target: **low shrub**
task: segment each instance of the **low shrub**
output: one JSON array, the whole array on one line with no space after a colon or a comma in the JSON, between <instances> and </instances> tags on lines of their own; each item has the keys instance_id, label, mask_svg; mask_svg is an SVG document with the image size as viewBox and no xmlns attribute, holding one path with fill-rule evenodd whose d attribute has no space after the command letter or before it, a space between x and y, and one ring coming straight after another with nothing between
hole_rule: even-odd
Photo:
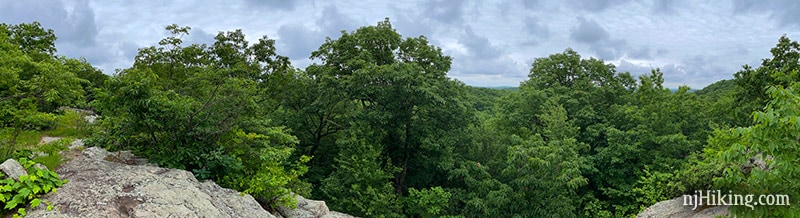
<instances>
[{"instance_id":1,"label":"low shrub","mask_svg":"<svg viewBox=\"0 0 800 218\"><path fill-rule=\"evenodd\" d=\"M68 180L63 180L53 171L46 169L41 169L35 166L37 163L21 157L18 162L27 170L28 175L20 176L19 181L8 178L0 180L0 201L4 206L0 210L4 214L13 213L13 217L19 217L27 215L25 207L33 208L38 207L42 202L47 204L47 210L52 210L53 206L49 202L43 201L40 197L48 193L55 192L57 188L61 187Z\"/></svg>"}]
</instances>

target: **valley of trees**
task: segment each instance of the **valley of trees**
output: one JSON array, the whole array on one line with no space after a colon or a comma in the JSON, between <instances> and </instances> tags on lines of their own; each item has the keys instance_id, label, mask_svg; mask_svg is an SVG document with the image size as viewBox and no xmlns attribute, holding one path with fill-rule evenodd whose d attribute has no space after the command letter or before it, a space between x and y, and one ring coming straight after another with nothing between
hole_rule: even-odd
<instances>
[{"instance_id":1,"label":"valley of trees","mask_svg":"<svg viewBox=\"0 0 800 218\"><path fill-rule=\"evenodd\" d=\"M103 117L93 128L87 144L118 150L130 150L162 166L190 170L199 179L212 179L222 186L255 196L266 208L294 204L291 192L326 201L330 209L364 217L631 217L654 203L702 190L721 190L747 194L788 194L792 200L791 206L735 206L730 210L741 217L797 217L800 210L800 138L800 44L783 36L759 66L745 66L729 80L720 81L695 92L684 86L673 92L664 85L663 73L657 68L649 72L618 72L614 66L596 58L586 58L571 49L532 61L529 78L514 89L473 88L447 76L453 60L424 37L403 37L387 20L329 37L309 57L316 62L304 69L296 68L275 47L275 41L265 36L249 43L241 30L218 33L213 44L186 44L181 40L191 28L171 25L166 28L171 34L155 46L140 48L132 66L108 76L81 59L56 56L55 34L37 24L0 24L0 152L5 160L27 147L16 140L27 131L48 130L62 105L93 110ZM748 165L756 154L767 156L768 171Z\"/></svg>"}]
</instances>

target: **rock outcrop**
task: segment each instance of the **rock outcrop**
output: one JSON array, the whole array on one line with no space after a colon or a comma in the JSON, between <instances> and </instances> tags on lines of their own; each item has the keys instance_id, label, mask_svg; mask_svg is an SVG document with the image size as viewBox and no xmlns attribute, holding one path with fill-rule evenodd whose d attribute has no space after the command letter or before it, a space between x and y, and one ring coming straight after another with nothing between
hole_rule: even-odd
<instances>
[{"instance_id":1,"label":"rock outcrop","mask_svg":"<svg viewBox=\"0 0 800 218\"><path fill-rule=\"evenodd\" d=\"M64 157L71 159L61 165L56 171L62 178L70 181L55 192L44 196L43 200L51 202L56 209L47 212L44 205L29 210L28 217L262 217L266 218L275 217L353 217L348 215L329 211L324 203L304 199L296 210L282 209L280 214L273 214L263 209L253 197L233 190L222 188L212 181L201 182L196 180L192 173L183 170L160 168L132 155L128 152L109 152L93 146L80 152L76 150L64 151Z\"/></svg>"},{"instance_id":2,"label":"rock outcrop","mask_svg":"<svg viewBox=\"0 0 800 218\"><path fill-rule=\"evenodd\" d=\"M13 159L9 159L0 164L0 170L4 174L0 175L0 178L4 178L9 177L16 181L19 181L20 176L27 175L27 171L25 169L20 163Z\"/></svg>"},{"instance_id":3,"label":"rock outcrop","mask_svg":"<svg viewBox=\"0 0 800 218\"><path fill-rule=\"evenodd\" d=\"M713 218L719 216L725 216L729 215L728 206L699 206L693 210L694 206L685 206L683 197L679 197L671 200L663 201L657 203L649 207L636 216L639 218Z\"/></svg>"},{"instance_id":4,"label":"rock outcrop","mask_svg":"<svg viewBox=\"0 0 800 218\"><path fill-rule=\"evenodd\" d=\"M152 166L131 165L104 160L116 155L97 148L87 148L82 153L72 155L72 160L66 162L57 170L58 174L69 181L55 193L46 195L43 199L52 203L57 208L49 212L41 206L30 211L28 217L275 217L263 209L250 195L241 195L235 191L222 188L212 182L200 182L188 171L161 168Z\"/></svg>"},{"instance_id":5,"label":"rock outcrop","mask_svg":"<svg viewBox=\"0 0 800 218\"><path fill-rule=\"evenodd\" d=\"M329 209L324 201L311 200L307 199L302 196L297 195L296 198L298 202L297 207L293 209L285 207L278 208L276 216L282 217L301 218L352 218L353 216L329 210Z\"/></svg>"}]
</instances>

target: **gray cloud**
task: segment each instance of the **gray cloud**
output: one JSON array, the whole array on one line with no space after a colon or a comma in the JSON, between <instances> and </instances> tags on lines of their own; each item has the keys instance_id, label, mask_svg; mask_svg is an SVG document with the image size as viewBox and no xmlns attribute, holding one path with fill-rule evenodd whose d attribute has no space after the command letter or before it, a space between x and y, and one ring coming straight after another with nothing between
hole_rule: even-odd
<instances>
[{"instance_id":1,"label":"gray cloud","mask_svg":"<svg viewBox=\"0 0 800 218\"><path fill-rule=\"evenodd\" d=\"M526 44L533 45L539 44L541 41L545 41L550 37L551 33L550 29L537 18L532 16L527 16L525 20L525 30L533 36L529 40Z\"/></svg>"},{"instance_id":2,"label":"gray cloud","mask_svg":"<svg viewBox=\"0 0 800 218\"><path fill-rule=\"evenodd\" d=\"M267 8L281 10L285 10L290 11L295 9L296 3L299 1L295 0L244 0L248 5L255 6L258 8Z\"/></svg>"},{"instance_id":3,"label":"gray cloud","mask_svg":"<svg viewBox=\"0 0 800 218\"><path fill-rule=\"evenodd\" d=\"M463 15L464 17L465 1L459 0L455 1L447 0L434 0L430 1L424 1L419 4L424 14L428 16L432 19L442 23L449 24L460 24L464 22Z\"/></svg>"},{"instance_id":4,"label":"gray cloud","mask_svg":"<svg viewBox=\"0 0 800 218\"><path fill-rule=\"evenodd\" d=\"M652 59L651 50L649 47L641 47L637 49L632 49L631 51L627 53L629 57L636 59Z\"/></svg>"},{"instance_id":5,"label":"gray cloud","mask_svg":"<svg viewBox=\"0 0 800 218\"><path fill-rule=\"evenodd\" d=\"M53 29L58 38L56 44L59 54L74 58L85 57L90 63L97 64L102 64L107 62L112 58L112 54L110 50L97 42L98 30L95 20L95 15L87 0L70 1L65 4L61 1L55 0L40 0L24 1L0 0L0 14L5 15L0 17L0 22L15 24L37 21L41 23L44 28Z\"/></svg>"},{"instance_id":6,"label":"gray cloud","mask_svg":"<svg viewBox=\"0 0 800 218\"><path fill-rule=\"evenodd\" d=\"M142 46L134 42L121 42L116 46L120 52L122 53L117 56L128 57L133 57L137 55L138 53L139 48L143 47Z\"/></svg>"},{"instance_id":7,"label":"gray cloud","mask_svg":"<svg viewBox=\"0 0 800 218\"><path fill-rule=\"evenodd\" d=\"M317 49L323 42L325 37L320 31L314 31L299 25L283 25L278 31L279 40L277 40L279 52L286 54L290 59L306 59L310 56L311 52Z\"/></svg>"},{"instance_id":8,"label":"gray cloud","mask_svg":"<svg viewBox=\"0 0 800 218\"><path fill-rule=\"evenodd\" d=\"M571 30L570 38L577 42L587 44L592 51L598 55L600 59L613 60L623 55L626 44L625 40L617 39L612 39L606 29L594 20L590 20L583 17L578 17L579 24Z\"/></svg>"},{"instance_id":9,"label":"gray cloud","mask_svg":"<svg viewBox=\"0 0 800 218\"><path fill-rule=\"evenodd\" d=\"M461 78L467 83L488 86L498 86L507 84L511 81L519 81L523 80L528 77L525 71L525 65L517 62L509 58L505 50L493 44L488 38L473 31L472 26L466 26L458 39L458 43L462 45L466 49L465 53L451 51L446 53L454 57L453 69L449 75L454 77ZM512 82L510 84L517 85Z\"/></svg>"},{"instance_id":10,"label":"gray cloud","mask_svg":"<svg viewBox=\"0 0 800 218\"><path fill-rule=\"evenodd\" d=\"M201 29L196 28L192 28L194 29L191 29L188 36L184 39L184 44L186 45L197 44L202 44L213 45L216 40L215 39L216 34L212 34L205 31Z\"/></svg>"},{"instance_id":11,"label":"gray cloud","mask_svg":"<svg viewBox=\"0 0 800 218\"><path fill-rule=\"evenodd\" d=\"M121 42L115 43L106 48L111 51L112 51L109 57L111 57L110 60L103 63L99 63L89 62L97 67L102 70L107 74L112 74L116 72L116 70L126 68L131 66L133 62L134 58L138 53L138 51L142 46L135 42L129 41L125 41Z\"/></svg>"},{"instance_id":12,"label":"gray cloud","mask_svg":"<svg viewBox=\"0 0 800 218\"><path fill-rule=\"evenodd\" d=\"M664 86L675 88L682 85L686 85L692 88L699 89L704 87L709 84L722 79L730 78L730 75L738 69L736 67L720 65L720 58L715 56L703 55L696 55L684 58L678 63L670 63L654 66L643 66L632 63L622 59L617 67L619 72L629 72L633 75L648 75L652 69L659 68L663 74L664 80Z\"/></svg>"},{"instance_id":13,"label":"gray cloud","mask_svg":"<svg viewBox=\"0 0 800 218\"><path fill-rule=\"evenodd\" d=\"M585 57L594 57L620 64L620 69L633 69L637 66L643 66L640 73L648 73L650 67L662 67L668 84L687 84L693 87L701 87L718 79L728 78L744 64L758 64L760 59L767 57L778 36L785 34L794 39L800 38L800 2L794 0L706 2L689 4L685 1L659 0L638 1L622 0L577 1L529 0L494 2L468 1L396 1L388 3L373 0L313 1L244 0L227 2L199 0L189 8L181 1L25 0L0 0L0 22L13 23L37 21L57 32L59 53L72 57L85 56L93 64L110 73L116 68L129 67L138 48L153 45L168 34L163 28L170 23L194 27L186 42L210 43L215 32L243 29L251 42L262 35L275 36L279 53L290 57L295 66L302 68L308 64L310 52L318 47L326 36L338 39L342 30L351 31L362 26L373 25L389 16L395 28L406 37L426 36L433 45L442 47L443 51L454 58L450 75L472 85L516 85L527 77L527 60L560 52L567 47L575 48Z\"/></svg>"},{"instance_id":14,"label":"gray cloud","mask_svg":"<svg viewBox=\"0 0 800 218\"><path fill-rule=\"evenodd\" d=\"M459 43L465 46L469 52L469 56L484 60L489 59L494 59L498 58L502 55L502 51L496 47L492 45L488 39L484 36L480 36L474 33L471 27L466 27L463 35L459 39Z\"/></svg>"},{"instance_id":15,"label":"gray cloud","mask_svg":"<svg viewBox=\"0 0 800 218\"><path fill-rule=\"evenodd\" d=\"M657 57L658 56L662 56L666 55L670 53L669 50L663 48L659 48L656 52Z\"/></svg>"},{"instance_id":16,"label":"gray cloud","mask_svg":"<svg viewBox=\"0 0 800 218\"><path fill-rule=\"evenodd\" d=\"M521 3L524 8L529 9L537 9L541 6L542 2L539 0L521 0Z\"/></svg>"},{"instance_id":17,"label":"gray cloud","mask_svg":"<svg viewBox=\"0 0 800 218\"><path fill-rule=\"evenodd\" d=\"M653 12L660 14L671 14L675 12L675 0L653 0L653 4L652 8Z\"/></svg>"},{"instance_id":18,"label":"gray cloud","mask_svg":"<svg viewBox=\"0 0 800 218\"><path fill-rule=\"evenodd\" d=\"M730 1L733 7L733 11L735 14L744 13L761 13L765 12L770 14L770 17L774 19L780 25L796 28L800 28L800 1L792 0L778 0L770 1L748 0L740 0L738 1Z\"/></svg>"},{"instance_id":19,"label":"gray cloud","mask_svg":"<svg viewBox=\"0 0 800 218\"><path fill-rule=\"evenodd\" d=\"M71 31L67 31L63 39L68 42L74 43L75 45L82 46L91 46L95 45L98 32L95 20L95 16L92 8L90 8L88 0L82 0L80 1L75 1L71 11L68 12L68 22L71 23Z\"/></svg>"},{"instance_id":20,"label":"gray cloud","mask_svg":"<svg viewBox=\"0 0 800 218\"><path fill-rule=\"evenodd\" d=\"M362 26L361 23L342 13L338 7L331 5L325 7L322 11L322 15L314 21L318 28L315 30L298 23L292 23L283 25L278 28L277 33L278 38L276 41L279 54L285 55L291 59L296 66L304 66L311 63L309 59L311 52L317 49L325 41L325 37L329 37L335 39L341 36L341 31L351 32ZM375 25L374 23L369 25Z\"/></svg>"},{"instance_id":21,"label":"gray cloud","mask_svg":"<svg viewBox=\"0 0 800 218\"><path fill-rule=\"evenodd\" d=\"M493 60L489 59L473 59L472 61L464 62L455 69L453 73L465 75L484 75L500 77L511 75L517 72L521 72L519 68L519 64L513 62L512 60L503 58L504 59L497 59Z\"/></svg>"},{"instance_id":22,"label":"gray cloud","mask_svg":"<svg viewBox=\"0 0 800 218\"><path fill-rule=\"evenodd\" d=\"M598 23L596 21L587 19L583 17L578 17L579 25L571 31L570 37L574 40L578 42L590 44L594 44L600 42L607 41L609 38L609 33Z\"/></svg>"},{"instance_id":23,"label":"gray cloud","mask_svg":"<svg viewBox=\"0 0 800 218\"><path fill-rule=\"evenodd\" d=\"M428 37L432 36L434 32L432 26L425 22L420 19L418 15L409 13L403 13L403 14L390 18L394 28L399 32L405 36L410 37L426 36Z\"/></svg>"},{"instance_id":24,"label":"gray cloud","mask_svg":"<svg viewBox=\"0 0 800 218\"><path fill-rule=\"evenodd\" d=\"M103 64L109 62L113 58L111 51L106 47L97 45L89 46L83 46L75 44L63 43L65 44L58 44L58 46L67 52L62 52L65 56L73 58L78 58L83 57L87 59L90 63L95 64Z\"/></svg>"},{"instance_id":25,"label":"gray cloud","mask_svg":"<svg viewBox=\"0 0 800 218\"><path fill-rule=\"evenodd\" d=\"M454 68L448 75L456 78L468 84L479 86L514 86L518 85L520 81L527 80L526 65L514 61L503 56L495 59L485 59L477 58L461 55L454 55Z\"/></svg>"},{"instance_id":26,"label":"gray cloud","mask_svg":"<svg viewBox=\"0 0 800 218\"><path fill-rule=\"evenodd\" d=\"M721 66L717 63L720 63L722 58L718 56L706 55L702 55L698 54L698 55L687 57L682 60L682 63L687 66L691 69L695 71L695 76L699 76L712 74L717 73L726 73L724 72L734 73L727 69L728 67Z\"/></svg>"},{"instance_id":27,"label":"gray cloud","mask_svg":"<svg viewBox=\"0 0 800 218\"><path fill-rule=\"evenodd\" d=\"M632 63L625 60L621 60L620 62L621 63L616 66L618 72L628 72L632 74L633 75L639 75L651 72L649 71L655 67L649 66L643 66Z\"/></svg>"},{"instance_id":28,"label":"gray cloud","mask_svg":"<svg viewBox=\"0 0 800 218\"><path fill-rule=\"evenodd\" d=\"M321 29L324 34L332 38L338 38L341 34L339 33L343 30L350 32L354 30L361 26L362 24L351 18L347 15L340 12L336 6L326 6L322 11L322 16L316 20L316 23Z\"/></svg>"},{"instance_id":29,"label":"gray cloud","mask_svg":"<svg viewBox=\"0 0 800 218\"><path fill-rule=\"evenodd\" d=\"M631 0L598 0L588 1L578 0L574 0L569 2L574 6L581 9L592 12L601 12L605 10L613 7L622 5L629 2Z\"/></svg>"},{"instance_id":30,"label":"gray cloud","mask_svg":"<svg viewBox=\"0 0 800 218\"><path fill-rule=\"evenodd\" d=\"M3 0L0 3L0 14L5 15L0 18L0 22L4 22L14 24L23 23L27 23L35 21L42 23L43 27L53 29L57 35L59 44L71 44L77 46L90 46L95 45L98 32L95 22L94 12L90 7L87 0L71 1L72 5L66 5L58 0L39 0L25 1Z\"/></svg>"},{"instance_id":31,"label":"gray cloud","mask_svg":"<svg viewBox=\"0 0 800 218\"><path fill-rule=\"evenodd\" d=\"M661 71L664 73L665 87L676 87L685 85L695 89L700 89L706 86L706 85L725 78L729 78L729 76L719 76L722 75L721 71L727 71L724 69L707 66L677 65L675 64L668 64L661 67Z\"/></svg>"},{"instance_id":32,"label":"gray cloud","mask_svg":"<svg viewBox=\"0 0 800 218\"><path fill-rule=\"evenodd\" d=\"M736 53L741 55L745 55L749 54L749 53L748 49L744 48L737 48L736 51Z\"/></svg>"}]
</instances>

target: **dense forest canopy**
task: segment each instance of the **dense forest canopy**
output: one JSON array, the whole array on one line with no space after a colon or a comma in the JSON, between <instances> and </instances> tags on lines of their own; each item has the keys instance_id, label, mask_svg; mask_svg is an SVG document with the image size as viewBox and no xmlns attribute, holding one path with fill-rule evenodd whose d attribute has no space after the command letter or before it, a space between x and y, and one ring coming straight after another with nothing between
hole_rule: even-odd
<instances>
[{"instance_id":1,"label":"dense forest canopy","mask_svg":"<svg viewBox=\"0 0 800 218\"><path fill-rule=\"evenodd\" d=\"M424 37L403 37L388 20L329 37L309 57L317 62L303 69L296 68L275 49L275 41L265 36L249 43L241 30L217 33L214 44L188 44L181 41L191 28L171 25L166 28L171 34L155 46L140 48L132 66L108 77L84 60L55 56L55 34L37 23L0 25L0 138L3 157L11 157L26 147L16 142L22 132L50 129L61 105L95 110L102 117L86 143L118 150L131 150L162 166L190 170L199 179L211 179L224 186L252 195L267 207L294 204L291 192L326 201L331 209L365 217L628 217L655 203L700 190L720 190L749 194L786 194L792 198L791 206L732 207L731 211L744 217L798 216L800 159L800 110L800 44L783 36L759 67L745 66L731 78L693 92L686 86L673 91L664 86L664 75L658 68L648 72L618 72L615 66L596 58L586 58L571 49L532 61L528 78L516 89L473 88L447 76L452 59ZM756 156L767 159L765 169L749 165Z\"/></svg>"}]
</instances>

